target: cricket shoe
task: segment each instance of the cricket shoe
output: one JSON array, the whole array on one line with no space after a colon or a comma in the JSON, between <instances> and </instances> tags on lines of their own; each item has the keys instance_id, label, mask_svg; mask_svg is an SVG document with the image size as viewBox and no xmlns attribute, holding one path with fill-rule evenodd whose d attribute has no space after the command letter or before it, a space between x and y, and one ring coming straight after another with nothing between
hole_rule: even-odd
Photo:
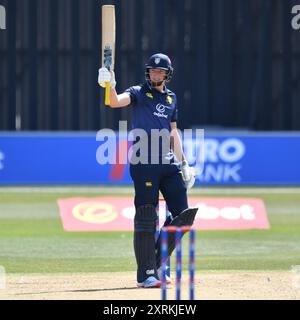
<instances>
[{"instance_id":1,"label":"cricket shoe","mask_svg":"<svg viewBox=\"0 0 300 320\"><path fill-rule=\"evenodd\" d=\"M161 281L155 278L154 276L152 276L148 277L144 282L139 283L138 281L137 286L137 287L142 288L157 288L161 287Z\"/></svg>"},{"instance_id":2,"label":"cricket shoe","mask_svg":"<svg viewBox=\"0 0 300 320\"><path fill-rule=\"evenodd\" d=\"M162 265L157 271L158 272L158 276L160 280L161 281L162 281L163 275L163 271L162 267L163 269ZM166 274L165 273L166 284L171 284L172 282L171 277Z\"/></svg>"}]
</instances>

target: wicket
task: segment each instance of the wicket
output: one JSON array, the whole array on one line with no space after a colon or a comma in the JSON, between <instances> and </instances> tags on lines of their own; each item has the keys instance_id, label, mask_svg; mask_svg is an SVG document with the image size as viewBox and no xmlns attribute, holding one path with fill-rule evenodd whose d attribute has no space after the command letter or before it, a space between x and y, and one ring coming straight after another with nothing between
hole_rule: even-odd
<instances>
[{"instance_id":1,"label":"wicket","mask_svg":"<svg viewBox=\"0 0 300 320\"><path fill-rule=\"evenodd\" d=\"M168 258L168 232L175 232L176 246L176 300L181 300L181 286L182 264L182 254L181 241L183 232L188 231L190 232L189 245L190 245L189 252L189 286L190 300L194 300L195 296L194 294L195 288L194 284L195 262L195 230L187 226L185 227L173 227L169 226L162 229L161 254L161 259L163 268L162 279L162 300L167 300L166 270L166 262Z\"/></svg>"},{"instance_id":2,"label":"wicket","mask_svg":"<svg viewBox=\"0 0 300 320\"><path fill-rule=\"evenodd\" d=\"M159 198L159 202L157 207L156 210L158 218L157 219L156 227L155 240L157 241L160 231L160 214L162 208L162 217L165 219L167 219L171 214L168 209L168 207L164 198ZM170 267L170 258L168 258L166 262L166 275L170 277L171 270ZM160 205L164 203L165 207Z\"/></svg>"}]
</instances>

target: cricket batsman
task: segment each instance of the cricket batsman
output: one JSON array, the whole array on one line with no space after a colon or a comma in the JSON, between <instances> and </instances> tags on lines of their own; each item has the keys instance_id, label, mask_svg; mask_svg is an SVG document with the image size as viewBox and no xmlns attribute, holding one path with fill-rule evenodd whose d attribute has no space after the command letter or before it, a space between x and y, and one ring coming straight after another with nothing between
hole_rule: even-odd
<instances>
[{"instance_id":1,"label":"cricket batsman","mask_svg":"<svg viewBox=\"0 0 300 320\"><path fill-rule=\"evenodd\" d=\"M143 129L146 133L146 155L147 163L136 163L130 160L130 174L134 183L135 193L134 203L136 211L134 221L134 249L137 265L137 286L147 288L160 287L162 274L160 246L161 236L155 241L155 235L157 216L156 208L159 201L159 191L163 195L171 215L166 220L163 226L192 226L198 208L188 208L187 191L194 185L195 179L194 171L189 165L183 152L181 139L177 130L178 111L176 94L167 88L166 84L172 79L173 71L171 61L167 55L158 52L150 57L145 67L145 83L129 88L119 95L116 91L116 82L114 72L104 68L99 69L98 82L103 88L105 82L110 82L110 108L132 107L132 129ZM169 142L167 150L160 146L154 149L150 142L152 135L153 129L163 130L168 133ZM175 248L175 233L169 233L168 251L169 257ZM155 152L159 154L159 162L151 162ZM170 284L171 280L169 277L165 280Z\"/></svg>"}]
</instances>

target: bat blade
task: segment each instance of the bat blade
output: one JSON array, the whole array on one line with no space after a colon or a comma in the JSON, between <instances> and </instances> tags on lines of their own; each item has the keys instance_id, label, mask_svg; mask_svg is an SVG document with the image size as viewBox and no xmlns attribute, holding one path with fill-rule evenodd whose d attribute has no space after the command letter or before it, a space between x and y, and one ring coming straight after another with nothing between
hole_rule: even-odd
<instances>
[{"instance_id":1,"label":"bat blade","mask_svg":"<svg viewBox=\"0 0 300 320\"><path fill-rule=\"evenodd\" d=\"M115 23L115 6L111 5L105 5L103 6L102 7L102 62L103 66L109 65L110 69L110 70L114 70L115 47L116 30Z\"/></svg>"},{"instance_id":2,"label":"bat blade","mask_svg":"<svg viewBox=\"0 0 300 320\"><path fill-rule=\"evenodd\" d=\"M115 18L115 5L103 5L102 8L102 66L107 68L108 70L112 71L114 70L115 50L115 39L116 35ZM105 104L108 105L110 104L110 84L106 82L105 95Z\"/></svg>"}]
</instances>

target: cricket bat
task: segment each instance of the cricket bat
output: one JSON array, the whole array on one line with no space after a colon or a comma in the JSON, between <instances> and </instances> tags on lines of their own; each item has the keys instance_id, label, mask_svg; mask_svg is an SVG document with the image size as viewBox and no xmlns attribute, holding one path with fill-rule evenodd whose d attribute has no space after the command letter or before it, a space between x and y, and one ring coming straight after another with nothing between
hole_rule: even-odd
<instances>
[{"instance_id":1,"label":"cricket bat","mask_svg":"<svg viewBox=\"0 0 300 320\"><path fill-rule=\"evenodd\" d=\"M115 51L115 38L116 34L115 29L116 29L115 24L115 5L103 5L102 8L102 66L106 68L111 71L115 70L114 69ZM105 105L110 105L110 84L108 81L105 85Z\"/></svg>"}]
</instances>

